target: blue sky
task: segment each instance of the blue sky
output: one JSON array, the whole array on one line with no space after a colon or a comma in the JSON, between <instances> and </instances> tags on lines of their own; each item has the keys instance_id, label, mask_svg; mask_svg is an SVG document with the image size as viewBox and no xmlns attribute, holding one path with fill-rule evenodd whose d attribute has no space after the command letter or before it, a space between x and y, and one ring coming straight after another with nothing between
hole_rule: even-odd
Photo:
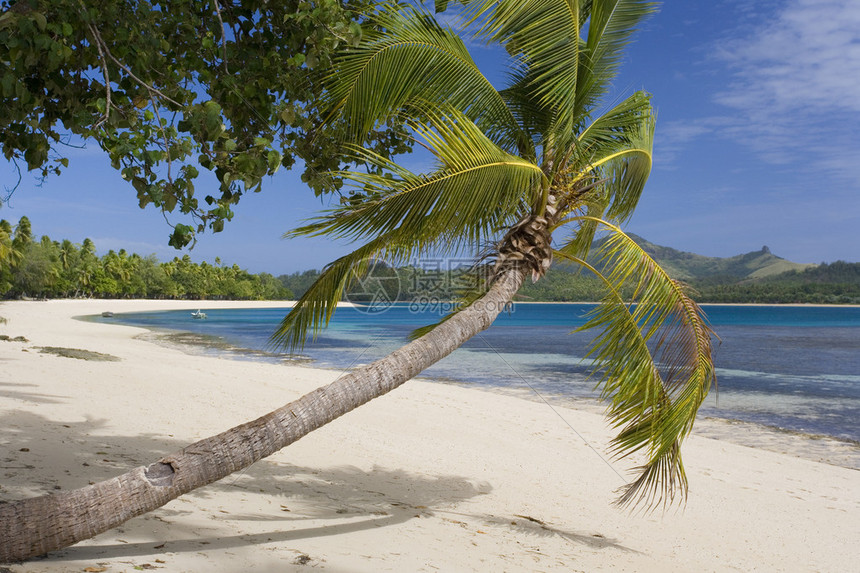
<instances>
[{"instance_id":1,"label":"blue sky","mask_svg":"<svg viewBox=\"0 0 860 573\"><path fill-rule=\"evenodd\" d=\"M776 255L798 262L860 261L860 3L855 0L714 1L676 0L666 2L635 37L615 87L619 96L641 88L652 93L658 114L654 169L639 206L627 229L656 243L709 256L731 256L769 246ZM22 215L30 216L35 234L79 242L90 236L101 252L118 248L168 259L178 253L166 245L170 229L156 209L139 210L134 190L112 169L101 151L92 143L86 150L69 149L70 167L59 177L49 178L40 188L28 174L8 204L0 207L0 217L15 222ZM215 256L255 272L284 273L319 267L347 251L349 246L319 239L281 240L281 235L325 205L300 182L298 171L283 171L265 183L263 192L243 197L224 233L203 235L190 253L194 260L213 260ZM499 53L476 46L475 59L489 70L499 65ZM10 167L0 167L0 183L11 186L16 178Z\"/></svg>"}]
</instances>

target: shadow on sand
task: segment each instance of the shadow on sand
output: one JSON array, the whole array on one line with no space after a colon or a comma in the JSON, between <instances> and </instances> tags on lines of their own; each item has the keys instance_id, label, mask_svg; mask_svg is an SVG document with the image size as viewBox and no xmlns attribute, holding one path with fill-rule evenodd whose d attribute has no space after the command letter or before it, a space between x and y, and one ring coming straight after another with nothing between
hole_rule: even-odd
<instances>
[{"instance_id":1,"label":"shadow on sand","mask_svg":"<svg viewBox=\"0 0 860 573\"><path fill-rule=\"evenodd\" d=\"M155 511L127 522L121 527L103 535L104 542L74 546L41 558L41 562L115 559L174 553L209 551L346 534L405 523L411 519L457 515L477 525L513 529L514 534L538 537L559 536L573 543L599 549L611 547L627 551L613 539L559 529L526 516L501 517L477 513L456 513L451 510L462 502L492 492L492 485L461 476L420 474L401 469L374 467L368 471L350 466L314 468L263 460L245 471L188 494ZM84 486L152 462L186 444L169 437L152 434L132 436L105 435L106 420L93 419L77 422L56 422L33 413L13 410L4 414L0 426L0 475L4 476L0 502ZM263 512L257 503L248 514L219 509L219 494L237 495L237 491L248 497L263 495L272 500ZM270 523L271 526L249 526L249 534L217 535L221 521ZM182 519L193 510L183 508L182 500L194 502L195 508L204 507L212 520L212 527ZM31 400L50 402L60 397L31 395ZM51 429L52 439L42 438L45 428ZM0 387L13 388L14 384L0 382Z\"/></svg>"}]
</instances>

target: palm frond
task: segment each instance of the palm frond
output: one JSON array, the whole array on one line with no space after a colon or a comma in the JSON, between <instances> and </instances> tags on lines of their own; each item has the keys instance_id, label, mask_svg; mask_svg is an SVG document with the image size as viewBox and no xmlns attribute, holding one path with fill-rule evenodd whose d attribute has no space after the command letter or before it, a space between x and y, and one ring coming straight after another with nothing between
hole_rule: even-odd
<instances>
[{"instance_id":1,"label":"palm frond","mask_svg":"<svg viewBox=\"0 0 860 573\"><path fill-rule=\"evenodd\" d=\"M650 171L655 115L650 103L650 95L644 92L636 92L592 121L580 134L563 163L566 169L576 174L571 181L571 190L562 189L560 193L561 216L559 226L567 222L571 213L589 216L584 219L580 218L575 236L563 249L567 255L586 259L598 226L597 221L607 217L626 217L634 209ZM589 189L589 193L581 193L580 189Z\"/></svg>"},{"instance_id":2,"label":"palm frond","mask_svg":"<svg viewBox=\"0 0 860 573\"><path fill-rule=\"evenodd\" d=\"M601 98L607 94L610 85L617 73L624 49L629 43L635 28L646 18L657 11L657 3L643 0L594 0L590 6L588 28L584 49L579 64L576 104L577 115L583 115L598 105Z\"/></svg>"},{"instance_id":3,"label":"palm frond","mask_svg":"<svg viewBox=\"0 0 860 573\"><path fill-rule=\"evenodd\" d=\"M446 10L449 2L449 0L436 0L434 1L435 11L436 13L443 12Z\"/></svg>"},{"instance_id":4,"label":"palm frond","mask_svg":"<svg viewBox=\"0 0 860 573\"><path fill-rule=\"evenodd\" d=\"M609 196L600 184L594 192L585 197L577 204L568 206L558 226L563 226L574 220L578 222L575 233L571 239L558 249L562 256L566 258L587 259L599 226L609 204ZM569 216L571 212L578 215Z\"/></svg>"},{"instance_id":5,"label":"palm frond","mask_svg":"<svg viewBox=\"0 0 860 573\"><path fill-rule=\"evenodd\" d=\"M611 195L611 201L607 213L607 217L619 221L624 221L632 215L642 194L653 164L653 153L654 133L656 122L656 114L642 117L637 130L629 134L629 146L601 162L608 167L607 171L610 178L609 188Z\"/></svg>"},{"instance_id":6,"label":"palm frond","mask_svg":"<svg viewBox=\"0 0 860 573\"><path fill-rule=\"evenodd\" d=\"M425 241L445 240L452 251L464 243L483 243L542 197L543 174L535 164L508 153L496 145L459 111L449 108L447 114L425 111L425 123L412 126L435 156L439 165L430 174L415 174L386 159L360 148L354 148L354 152L365 162L380 168L385 174L350 172L338 173L369 198L355 205L345 204L295 231L290 235L325 235L356 240L363 240L401 228Z\"/></svg>"},{"instance_id":7,"label":"palm frond","mask_svg":"<svg viewBox=\"0 0 860 573\"><path fill-rule=\"evenodd\" d=\"M12 250L12 242L11 238L4 228L0 228L0 263L5 263L6 259L11 256Z\"/></svg>"},{"instance_id":8,"label":"palm frond","mask_svg":"<svg viewBox=\"0 0 860 573\"><path fill-rule=\"evenodd\" d=\"M650 507L671 502L678 491L686 497L687 482L680 454L680 444L691 430L697 411L716 379L711 352L711 330L698 306L689 298L682 285L668 276L651 257L617 227L603 221L598 222L609 229L610 235L600 248L600 270L582 260L559 252L560 256L586 266L604 280L608 287L608 294L580 330L599 329L590 353L595 362L595 373L599 372L602 396L609 401L607 414L619 433L613 441L613 451L618 458L643 450L647 458L636 480L624 488L619 501L621 505L643 503ZM631 302L625 302L620 293L625 284L635 290Z\"/></svg>"},{"instance_id":9,"label":"palm frond","mask_svg":"<svg viewBox=\"0 0 860 573\"><path fill-rule=\"evenodd\" d=\"M387 258L391 260L407 260L413 251L411 247L398 242L397 237L392 235L382 235L349 254L339 258L326 266L317 279L298 301L284 318L270 340L271 344L292 352L303 348L309 335L314 337L327 326L336 309L338 303L346 290L368 270L370 264L378 258Z\"/></svg>"},{"instance_id":10,"label":"palm frond","mask_svg":"<svg viewBox=\"0 0 860 573\"><path fill-rule=\"evenodd\" d=\"M577 0L482 0L474 2L467 2L476 17L486 15L486 19L477 35L505 45L509 53L519 56L530 71L528 87L531 96L544 108L554 110L556 123L560 125L559 131L573 132L576 123L575 108L581 42L580 32L585 16Z\"/></svg>"},{"instance_id":11,"label":"palm frond","mask_svg":"<svg viewBox=\"0 0 860 573\"><path fill-rule=\"evenodd\" d=\"M369 30L359 47L343 53L335 62L335 67L326 82L332 115L340 112L351 128L353 141L359 142L375 125L399 113L418 95L426 102L442 103L459 109L505 149L514 150L523 137L515 120L497 91L478 68L459 35L438 23L433 16L414 8L388 4L373 18L376 30Z\"/></svg>"},{"instance_id":12,"label":"palm frond","mask_svg":"<svg viewBox=\"0 0 860 573\"><path fill-rule=\"evenodd\" d=\"M584 135L586 136L576 149L570 162L574 170L579 170L583 177L588 173L593 177L608 179L604 191L610 196L606 217L623 222L633 213L652 169L654 133L656 124L656 114L649 105L638 105L625 106L616 114L610 112L604 117L606 121L596 120ZM626 118L628 122L625 127L613 127L613 123L620 124ZM629 101L633 105L638 98L634 95Z\"/></svg>"},{"instance_id":13,"label":"palm frond","mask_svg":"<svg viewBox=\"0 0 860 573\"><path fill-rule=\"evenodd\" d=\"M554 110L543 105L532 95L530 86L532 82L530 70L524 66L511 66L509 73L509 87L500 91L500 93L520 127L525 138L526 145L522 145L519 154L524 157L537 161L537 150L547 148L543 139L552 124L554 117Z\"/></svg>"},{"instance_id":14,"label":"palm frond","mask_svg":"<svg viewBox=\"0 0 860 573\"><path fill-rule=\"evenodd\" d=\"M588 126L579 133L572 149L578 157L587 158L592 158L610 151L615 151L618 146L629 142L631 133L635 136L643 129L642 124L649 118L656 115L651 105L651 95L643 91L637 91L614 106L593 119Z\"/></svg>"}]
</instances>

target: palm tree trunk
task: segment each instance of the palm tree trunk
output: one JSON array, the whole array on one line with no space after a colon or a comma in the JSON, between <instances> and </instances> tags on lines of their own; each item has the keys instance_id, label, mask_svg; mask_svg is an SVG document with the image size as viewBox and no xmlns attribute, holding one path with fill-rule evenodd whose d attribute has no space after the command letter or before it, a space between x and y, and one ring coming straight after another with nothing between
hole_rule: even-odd
<instances>
[{"instance_id":1,"label":"palm tree trunk","mask_svg":"<svg viewBox=\"0 0 860 573\"><path fill-rule=\"evenodd\" d=\"M452 352L470 338L489 327L500 312L505 309L522 284L525 271L511 268L500 273L486 295L427 334L384 357L259 418L193 444L146 467L138 467L118 477L73 491L22 500L0 505L0 563L20 561L63 548L111 529L134 517L156 509L183 494L221 479L274 453L316 429L365 403L394 389Z\"/></svg>"}]
</instances>

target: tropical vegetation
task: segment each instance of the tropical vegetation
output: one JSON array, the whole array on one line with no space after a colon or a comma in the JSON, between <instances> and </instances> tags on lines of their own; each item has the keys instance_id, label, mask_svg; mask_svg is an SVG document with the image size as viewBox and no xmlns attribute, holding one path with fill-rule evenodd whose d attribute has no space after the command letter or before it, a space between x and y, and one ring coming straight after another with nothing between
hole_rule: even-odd
<instances>
[{"instance_id":1,"label":"tropical vegetation","mask_svg":"<svg viewBox=\"0 0 860 573\"><path fill-rule=\"evenodd\" d=\"M329 125L343 126L351 159L370 168L339 171L331 175L354 186L341 205L292 233L355 240L359 248L327 266L284 321L274 340L298 349L330 319L342 294L378 259L401 265L423 253L474 252L474 278L456 312L414 334L416 339L391 354L262 417L193 444L150 465L80 490L0 505L0 561L30 557L77 542L250 465L355 408L399 386L488 327L528 279L540 281L555 259L584 266L602 280L606 293L586 326L596 334L592 353L611 424L619 431L611 447L618 457L635 456L638 474L621 494L621 503L665 504L687 493L680 448L714 379L710 331L686 291L617 226L634 211L651 169L655 115L648 93L638 92L606 104L624 50L637 26L655 7L641 0L465 0L458 3L459 33L444 25L418 6L387 3L368 16L359 45L339 53L326 79L322 109ZM406 124L412 137L432 156L435 166L423 173L412 172L367 144L381 128ZM463 38L502 45L510 55L509 87L498 91L473 62ZM587 261L597 228L610 234L597 251L597 265ZM625 300L621 287L633 284L632 296Z\"/></svg>"},{"instance_id":2,"label":"tropical vegetation","mask_svg":"<svg viewBox=\"0 0 860 573\"><path fill-rule=\"evenodd\" d=\"M90 238L77 245L66 239L57 242L44 235L37 241L32 238L30 220L25 215L14 228L8 221L0 219L0 298L67 298L71 297L212 300L290 300L305 294L321 274L321 270L310 270L275 276L265 272L254 275L236 265L225 265L217 256L214 262L193 263L187 254L162 263L152 254L144 256L121 249L98 256ZM691 287L691 297L698 303L825 304L860 304L860 264L841 262L806 265L791 263L762 250L724 259L702 256L658 246L634 235L629 235L675 278L683 278ZM474 278L465 261L432 259L423 263L387 269L383 263L376 263L375 273L386 272L397 278L389 295L391 301L429 303L456 301ZM592 273L573 266L558 265L549 269L539 282L525 282L516 299L523 302L599 302L605 293L603 281ZM340 300L361 302L366 293L360 293L354 285ZM626 296L632 295L632 285L622 288ZM779 273L784 268L796 269Z\"/></svg>"},{"instance_id":3,"label":"tropical vegetation","mask_svg":"<svg viewBox=\"0 0 860 573\"><path fill-rule=\"evenodd\" d=\"M260 190L267 178L280 168L303 167L303 180L319 193L330 180L325 173L339 166L339 126L331 124L323 132L318 101L323 89L322 79L335 49L357 42L361 36L360 15L375 3L371 0L272 1L263 0L0 0L0 150L19 172L27 170L42 178L59 174L74 159L68 150L90 142L102 149L136 195L141 207L157 208L170 218L173 228L169 243L180 249L206 229L221 232L242 195ZM408 150L408 143L395 123L377 129L368 143L381 154ZM199 175L209 172L218 182L199 193ZM18 186L6 186L7 196Z\"/></svg>"},{"instance_id":4,"label":"tropical vegetation","mask_svg":"<svg viewBox=\"0 0 860 573\"><path fill-rule=\"evenodd\" d=\"M216 258L215 264L194 263L187 254L167 262L159 262L155 255L141 256L124 250L110 251L99 257L91 240L86 238L81 245L67 240L53 241L46 235L35 241L31 236L31 226L28 217L21 217L13 232L9 221L0 220L0 298L66 298L70 297L204 299L258 300L284 300L292 298L292 293L279 281L268 273L252 274L235 265L225 266Z\"/></svg>"},{"instance_id":5,"label":"tropical vegetation","mask_svg":"<svg viewBox=\"0 0 860 573\"><path fill-rule=\"evenodd\" d=\"M724 259L683 253L667 247L660 247L656 253L647 251L663 268L673 268L669 275L677 279L685 262L695 261L697 269L686 268L684 281L690 286L690 296L698 303L800 304L860 304L860 264L841 261L811 265L793 263L773 256L763 257L759 251ZM396 276L398 288L391 298L401 302L454 301L468 282L468 268L449 265L447 261L432 260L433 265L407 265L390 270ZM517 300L524 302L599 302L604 295L604 282L591 272L561 264L549 269L541 281L525 283L518 293ZM277 276L278 280L296 296L301 297L321 274L319 269ZM360 295L353 286L343 298L353 302L361 302ZM632 294L633 284L621 288L625 296ZM650 244L637 237L636 243ZM787 266L796 270L779 271ZM763 262L764 266L754 265L754 261ZM737 261L747 261L741 267Z\"/></svg>"},{"instance_id":6,"label":"tropical vegetation","mask_svg":"<svg viewBox=\"0 0 860 573\"><path fill-rule=\"evenodd\" d=\"M703 279L694 282L697 293L696 297L699 301L712 303L805 304L860 304L860 263L849 263L842 261L831 263L825 263L800 271L794 270L762 278L739 281L722 278Z\"/></svg>"}]
</instances>

